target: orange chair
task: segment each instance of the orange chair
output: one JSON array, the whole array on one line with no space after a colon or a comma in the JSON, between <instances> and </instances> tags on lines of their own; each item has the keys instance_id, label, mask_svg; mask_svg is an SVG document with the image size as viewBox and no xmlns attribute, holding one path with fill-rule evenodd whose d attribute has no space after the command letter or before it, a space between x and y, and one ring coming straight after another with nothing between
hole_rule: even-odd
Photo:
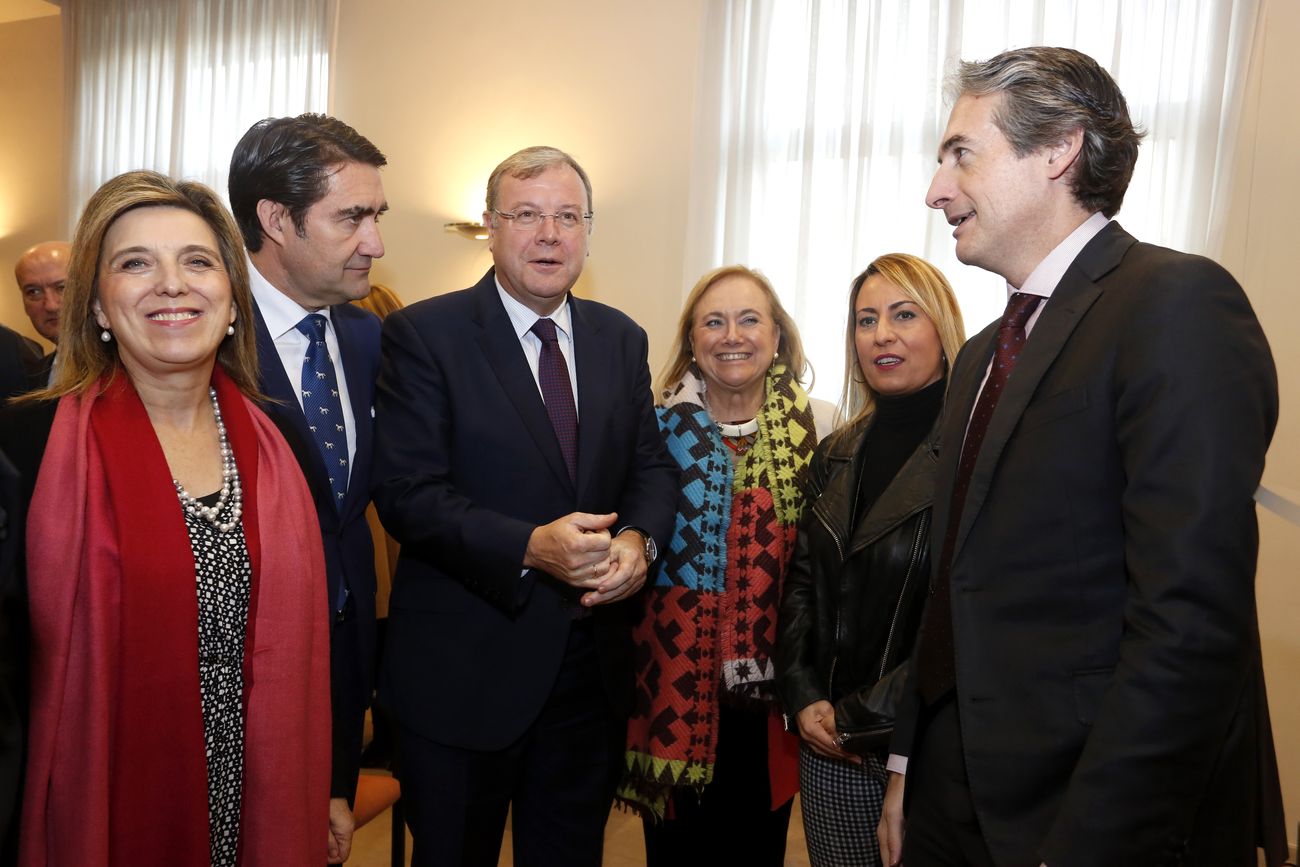
<instances>
[{"instance_id":1,"label":"orange chair","mask_svg":"<svg viewBox=\"0 0 1300 867\"><path fill-rule=\"evenodd\" d=\"M399 780L389 776L370 774L359 775L353 811L356 827L360 828L375 818L385 810L392 806L391 859L392 867L405 867L405 826L401 808Z\"/></svg>"}]
</instances>

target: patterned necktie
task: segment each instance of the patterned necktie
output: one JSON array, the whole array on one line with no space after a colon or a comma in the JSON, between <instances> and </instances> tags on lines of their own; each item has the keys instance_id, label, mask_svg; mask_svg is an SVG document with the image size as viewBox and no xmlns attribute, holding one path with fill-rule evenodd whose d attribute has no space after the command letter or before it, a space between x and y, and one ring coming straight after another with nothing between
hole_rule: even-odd
<instances>
[{"instance_id":1,"label":"patterned necktie","mask_svg":"<svg viewBox=\"0 0 1300 867\"><path fill-rule=\"evenodd\" d=\"M955 685L955 667L951 607L950 577L953 553L973 470L990 421L1026 339L1025 324L1043 298L1036 295L1015 292L1010 298L997 332L997 342L992 365L969 422L954 483L948 521L941 551L933 594L925 610L918 650L918 676L920 692L927 704L933 703Z\"/></svg>"},{"instance_id":2,"label":"patterned necktie","mask_svg":"<svg viewBox=\"0 0 1300 867\"><path fill-rule=\"evenodd\" d=\"M559 346L555 324L550 318L540 318L529 330L540 339L542 344L539 361L538 379L545 406L560 446L571 480L576 480L578 422L571 381L567 364Z\"/></svg>"},{"instance_id":3,"label":"patterned necktie","mask_svg":"<svg viewBox=\"0 0 1300 867\"><path fill-rule=\"evenodd\" d=\"M321 313L308 314L296 327L310 342L302 365L301 390L303 409L309 427L324 462L335 499L335 507L341 512L346 494L349 474L347 434L338 384L333 363L326 344L326 319Z\"/></svg>"}]
</instances>

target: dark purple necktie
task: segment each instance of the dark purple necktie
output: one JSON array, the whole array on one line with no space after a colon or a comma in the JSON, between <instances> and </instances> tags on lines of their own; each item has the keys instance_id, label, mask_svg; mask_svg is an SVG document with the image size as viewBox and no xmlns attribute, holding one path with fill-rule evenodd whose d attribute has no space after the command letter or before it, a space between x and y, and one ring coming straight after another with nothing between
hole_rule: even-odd
<instances>
[{"instance_id":1,"label":"dark purple necktie","mask_svg":"<svg viewBox=\"0 0 1300 867\"><path fill-rule=\"evenodd\" d=\"M955 478L949 515L935 579L934 592L925 610L918 649L918 676L920 692L927 704L933 703L955 685L955 666L951 609L950 576L955 543L973 470L994 411L1026 340L1025 324L1042 300L1041 296L1015 292L1010 298L999 326L993 363L968 425Z\"/></svg>"},{"instance_id":2,"label":"dark purple necktie","mask_svg":"<svg viewBox=\"0 0 1300 867\"><path fill-rule=\"evenodd\" d=\"M559 346L555 323L549 317L536 320L530 331L540 339L542 344L539 361L538 379L547 412L553 427L571 479L576 480L578 424L572 386L567 363Z\"/></svg>"}]
</instances>

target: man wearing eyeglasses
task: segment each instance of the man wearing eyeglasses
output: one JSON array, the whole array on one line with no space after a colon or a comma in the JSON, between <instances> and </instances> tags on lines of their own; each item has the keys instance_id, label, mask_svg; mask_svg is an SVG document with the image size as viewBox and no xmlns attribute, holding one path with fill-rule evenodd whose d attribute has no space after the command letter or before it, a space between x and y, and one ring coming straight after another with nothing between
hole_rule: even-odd
<instances>
[{"instance_id":1,"label":"man wearing eyeglasses","mask_svg":"<svg viewBox=\"0 0 1300 867\"><path fill-rule=\"evenodd\" d=\"M398 719L403 798L414 839L413 864L496 865L509 806L516 865L599 865L604 827L619 772L633 687L630 598L639 592L659 545L667 544L675 503L677 474L663 447L653 413L645 331L617 310L570 294L586 260L593 216L590 179L573 158L553 148L532 147L512 155L489 178L485 213L494 265L474 287L413 304L386 319L378 400L375 499L383 524L402 545L390 610L389 639L379 695Z\"/></svg>"}]
</instances>

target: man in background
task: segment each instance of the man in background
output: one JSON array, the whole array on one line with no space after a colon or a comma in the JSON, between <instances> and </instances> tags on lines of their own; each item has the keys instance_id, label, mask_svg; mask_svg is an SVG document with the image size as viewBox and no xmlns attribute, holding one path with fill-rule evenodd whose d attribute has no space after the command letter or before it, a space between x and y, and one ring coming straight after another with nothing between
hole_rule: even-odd
<instances>
[{"instance_id":1,"label":"man in background","mask_svg":"<svg viewBox=\"0 0 1300 867\"><path fill-rule=\"evenodd\" d=\"M49 383L57 356L61 302L71 250L68 242L48 241L33 246L21 255L15 264L15 276L23 301L25 310L35 330L55 347L45 357L34 375L32 387L43 387Z\"/></svg>"},{"instance_id":2,"label":"man in background","mask_svg":"<svg viewBox=\"0 0 1300 867\"><path fill-rule=\"evenodd\" d=\"M1225 270L1208 260L1139 242L1113 221L1132 175L1140 139L1117 84L1094 60L1074 50L1037 47L1008 51L986 62L961 64L953 85L956 96L926 201L953 225L958 259L1004 277L1009 301L1003 318L969 341L953 365L943 420L934 520L935 572L912 669L913 692L898 717L890 764L892 775L880 830L885 861L904 864L1081 867L1170 864L1234 867L1254 866L1259 843L1275 865L1286 856L1279 787L1262 673L1254 591L1257 533L1254 499L1278 413L1277 379L1268 344L1243 290ZM907 834L899 811L906 780Z\"/></svg>"},{"instance_id":3,"label":"man in background","mask_svg":"<svg viewBox=\"0 0 1300 867\"><path fill-rule=\"evenodd\" d=\"M414 837L413 864L495 867L510 806L515 864L596 867L602 859L603 832L619 775L634 684L629 601L643 585L648 565L672 528L678 474L663 446L652 407L646 333L621 312L570 294L587 258L592 209L591 182L574 158L553 148L534 146L501 162L489 178L484 216L494 265L475 286L410 305L385 319L383 368L377 404L376 503L383 524L401 544L379 697L399 721L398 750L406 815Z\"/></svg>"},{"instance_id":4,"label":"man in background","mask_svg":"<svg viewBox=\"0 0 1300 867\"><path fill-rule=\"evenodd\" d=\"M368 294L371 262L385 253L377 222L387 206L379 171L387 159L370 141L342 121L318 113L259 121L234 148L229 177L230 202L248 250L263 392L275 400L265 406L295 451L314 497L323 537L331 617L331 664L333 745L330 858L336 863L348 857L353 827L351 812L359 769L365 711L372 693L375 644L375 579L372 541L365 514L369 499L374 390L379 364L379 321L373 314L347 303Z\"/></svg>"}]
</instances>

